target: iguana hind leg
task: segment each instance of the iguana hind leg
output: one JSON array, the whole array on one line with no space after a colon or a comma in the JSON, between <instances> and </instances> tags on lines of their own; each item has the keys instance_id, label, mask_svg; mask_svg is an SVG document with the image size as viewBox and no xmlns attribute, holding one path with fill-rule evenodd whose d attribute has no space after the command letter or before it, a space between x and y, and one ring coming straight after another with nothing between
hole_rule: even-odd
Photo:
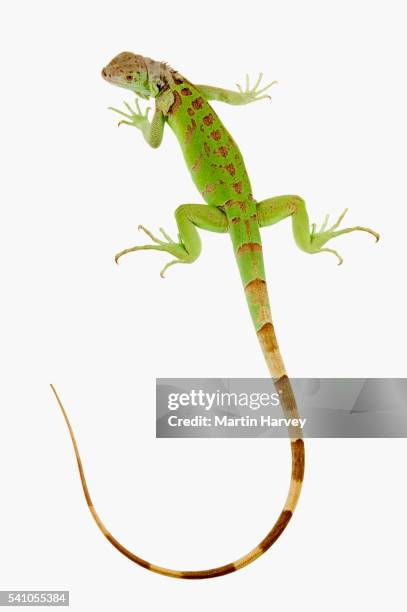
<instances>
[{"instance_id":1,"label":"iguana hind leg","mask_svg":"<svg viewBox=\"0 0 407 612\"><path fill-rule=\"evenodd\" d=\"M347 209L342 213L336 222L328 230L327 227L329 216L326 216L324 221L319 231L316 231L316 224L310 225L305 203L303 199L295 195L277 196L257 203L257 214L260 227L265 227L291 216L294 239L299 248L305 252L313 254L321 252L328 252L333 254L340 260L338 265L342 263L343 259L336 250L329 248L322 248L328 241L343 234L355 231L362 231L367 232L375 236L377 242L379 239L379 234L371 229L366 227L358 226L337 230L347 211Z\"/></svg>"},{"instance_id":2,"label":"iguana hind leg","mask_svg":"<svg viewBox=\"0 0 407 612\"><path fill-rule=\"evenodd\" d=\"M150 244L128 248L122 251L115 256L116 264L119 258L128 253L143 250L155 250L168 252L176 258L168 263L166 265L160 273L163 278L167 268L175 264L182 263L191 263L197 259L201 251L201 241L197 228L215 232L223 233L228 231L228 224L226 215L220 210L212 206L195 204L186 204L178 207L175 212L175 218L177 223L179 242L173 241L161 227L160 231L165 240L156 237L148 230L143 226L139 226L139 229L145 232L150 238L154 244Z\"/></svg>"}]
</instances>

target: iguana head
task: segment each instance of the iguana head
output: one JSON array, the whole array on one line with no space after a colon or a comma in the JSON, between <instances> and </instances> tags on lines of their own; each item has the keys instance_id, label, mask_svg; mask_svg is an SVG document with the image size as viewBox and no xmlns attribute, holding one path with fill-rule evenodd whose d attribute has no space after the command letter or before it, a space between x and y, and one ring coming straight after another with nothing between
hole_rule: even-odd
<instances>
[{"instance_id":1,"label":"iguana head","mask_svg":"<svg viewBox=\"0 0 407 612\"><path fill-rule=\"evenodd\" d=\"M109 82L117 86L129 89L141 97L146 99L157 96L165 85L165 77L166 65L146 57L129 52L123 52L113 58L109 64L102 71L102 77Z\"/></svg>"}]
</instances>

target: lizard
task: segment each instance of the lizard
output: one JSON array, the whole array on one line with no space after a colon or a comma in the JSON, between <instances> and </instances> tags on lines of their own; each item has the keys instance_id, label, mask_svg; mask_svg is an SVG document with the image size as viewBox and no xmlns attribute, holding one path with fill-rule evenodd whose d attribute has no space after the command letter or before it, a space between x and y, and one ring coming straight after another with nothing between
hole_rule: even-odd
<instances>
[{"instance_id":1,"label":"lizard","mask_svg":"<svg viewBox=\"0 0 407 612\"><path fill-rule=\"evenodd\" d=\"M164 251L173 257L161 271L161 277L173 264L192 264L201 253L201 242L198 229L229 234L253 325L271 377L278 392L284 416L288 419L299 418L296 401L279 348L272 320L262 249L260 229L291 217L294 240L299 248L309 254L328 252L336 256L340 265L343 260L337 251L325 245L331 240L346 233L361 231L371 234L378 240L380 235L368 227L356 226L339 229L347 208L332 226L328 227L328 215L318 232L315 224L310 225L305 200L297 195L282 195L258 201L253 197L252 189L242 155L236 143L212 107L209 101L219 101L233 105L243 105L271 97L267 93L275 81L261 87L262 73L252 88L247 74L245 88L238 85L236 91L205 85L195 85L166 63L129 52L121 52L102 71L102 77L111 84L124 88L143 99L153 98L156 107L150 121L148 109L143 113L136 97L135 110L125 101L125 111L109 107L121 116L119 123L136 127L151 147L156 148L160 146L166 124L172 129L179 143L192 179L206 204L190 203L180 205L175 212L179 240L175 241L160 227L160 239L143 226L138 227L150 238L151 243L124 249L115 256L116 263L127 253L145 250ZM300 427L291 425L288 432L291 448L291 479L284 507L272 528L257 546L234 562L209 569L197 570L175 570L159 566L149 562L124 547L107 529L96 512L89 493L78 448L70 422L55 388L51 385L68 428L78 464L81 482L88 507L99 528L112 545L133 562L156 573L181 579L205 579L225 575L243 568L266 552L283 532L291 518L299 497L304 476L305 456L303 437Z\"/></svg>"}]
</instances>

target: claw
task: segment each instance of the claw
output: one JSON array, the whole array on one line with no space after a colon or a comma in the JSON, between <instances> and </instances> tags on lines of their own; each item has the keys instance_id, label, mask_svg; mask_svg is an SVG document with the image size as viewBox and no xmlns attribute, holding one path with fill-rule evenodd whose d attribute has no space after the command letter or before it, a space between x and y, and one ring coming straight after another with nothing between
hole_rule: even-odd
<instances>
[{"instance_id":1,"label":"claw","mask_svg":"<svg viewBox=\"0 0 407 612\"><path fill-rule=\"evenodd\" d=\"M165 273L168 268L176 264L183 264L187 263L187 262L177 259L169 261L160 272L160 274L161 278L165 278Z\"/></svg>"},{"instance_id":2,"label":"claw","mask_svg":"<svg viewBox=\"0 0 407 612\"><path fill-rule=\"evenodd\" d=\"M108 110L111 110L118 113L119 114L127 118L131 119L131 117L132 115L127 114L120 110L115 108L116 107L108 107Z\"/></svg>"},{"instance_id":3,"label":"claw","mask_svg":"<svg viewBox=\"0 0 407 612\"><path fill-rule=\"evenodd\" d=\"M372 229L361 226L353 226L355 227L347 228L333 232L331 238L339 236L343 234L350 233L356 231L363 231L370 234L374 236L376 240L377 243L379 241L380 235Z\"/></svg>"},{"instance_id":4,"label":"claw","mask_svg":"<svg viewBox=\"0 0 407 612\"><path fill-rule=\"evenodd\" d=\"M167 234L163 228L159 228L159 230L166 240L170 243L175 244L175 241Z\"/></svg>"},{"instance_id":5,"label":"claw","mask_svg":"<svg viewBox=\"0 0 407 612\"><path fill-rule=\"evenodd\" d=\"M147 244L149 245L144 245L136 246L122 250L122 251L115 255L115 262L118 263L119 258L126 254L143 250L149 250L166 251L165 247L160 245L158 246ZM163 244L165 243L160 243Z\"/></svg>"},{"instance_id":6,"label":"claw","mask_svg":"<svg viewBox=\"0 0 407 612\"><path fill-rule=\"evenodd\" d=\"M376 243L378 242L380 238L380 234L369 228L361 227L362 226L357 226L357 230L362 231L369 233L375 237L375 241Z\"/></svg>"},{"instance_id":7,"label":"claw","mask_svg":"<svg viewBox=\"0 0 407 612\"><path fill-rule=\"evenodd\" d=\"M123 102L123 103L130 113L130 117L134 115L134 111L126 101Z\"/></svg>"},{"instance_id":8,"label":"claw","mask_svg":"<svg viewBox=\"0 0 407 612\"><path fill-rule=\"evenodd\" d=\"M163 242L157 238L146 228L142 225L139 225L138 228L139 231L143 231L151 240L157 244L163 244Z\"/></svg>"},{"instance_id":9,"label":"claw","mask_svg":"<svg viewBox=\"0 0 407 612\"><path fill-rule=\"evenodd\" d=\"M330 231L332 231L336 229L340 224L344 217L348 211L348 208L344 208L346 209L342 212L337 221L329 230Z\"/></svg>"},{"instance_id":10,"label":"claw","mask_svg":"<svg viewBox=\"0 0 407 612\"><path fill-rule=\"evenodd\" d=\"M335 250L328 248L323 248L318 252L328 252L334 254L338 259L339 260L338 265L342 265L343 261L343 259L336 250Z\"/></svg>"},{"instance_id":11,"label":"claw","mask_svg":"<svg viewBox=\"0 0 407 612\"><path fill-rule=\"evenodd\" d=\"M259 76L256 82L256 83L253 88L255 90L257 90L258 86L259 86L261 81L263 77L263 73L261 72L260 71Z\"/></svg>"},{"instance_id":12,"label":"claw","mask_svg":"<svg viewBox=\"0 0 407 612\"><path fill-rule=\"evenodd\" d=\"M128 248L121 251L115 255L114 260L115 258L115 263L118 264L118 261L122 256L132 252L135 252L139 250L141 250L155 248L151 246L153 245L146 245L142 246L137 246Z\"/></svg>"},{"instance_id":13,"label":"claw","mask_svg":"<svg viewBox=\"0 0 407 612\"><path fill-rule=\"evenodd\" d=\"M279 83L276 81L274 81L272 82L260 90L256 92L256 95L258 95L265 92L268 89L275 84Z\"/></svg>"},{"instance_id":14,"label":"claw","mask_svg":"<svg viewBox=\"0 0 407 612\"><path fill-rule=\"evenodd\" d=\"M116 254L114 258L115 260L115 262L118 266L119 260L123 255L124 255L135 250L136 250L137 246L133 248L125 249Z\"/></svg>"}]
</instances>

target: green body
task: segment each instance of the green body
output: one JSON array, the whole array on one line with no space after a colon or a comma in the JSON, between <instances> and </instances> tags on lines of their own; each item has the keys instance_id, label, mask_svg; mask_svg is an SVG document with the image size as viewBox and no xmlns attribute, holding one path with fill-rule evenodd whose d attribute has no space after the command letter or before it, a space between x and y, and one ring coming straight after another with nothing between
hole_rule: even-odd
<instances>
[{"instance_id":1,"label":"green body","mask_svg":"<svg viewBox=\"0 0 407 612\"><path fill-rule=\"evenodd\" d=\"M212 107L197 88L188 82L182 82L172 89L175 100L168 112L168 124L176 135L192 178L199 192L208 205L223 210L228 220L228 228L244 286L254 279L265 280L265 275L256 205L252 195L252 189L243 158L238 146ZM259 315L260 306L249 299L249 307L256 329L266 322Z\"/></svg>"},{"instance_id":2,"label":"green body","mask_svg":"<svg viewBox=\"0 0 407 612\"><path fill-rule=\"evenodd\" d=\"M214 110L201 94L198 89L189 83L185 82L178 85L172 90L175 100L173 104L168 111L168 124L172 129L177 137L187 165L197 189L207 204L218 207L233 199L246 200L251 197L252 190L242 155L235 141L227 130Z\"/></svg>"}]
</instances>

